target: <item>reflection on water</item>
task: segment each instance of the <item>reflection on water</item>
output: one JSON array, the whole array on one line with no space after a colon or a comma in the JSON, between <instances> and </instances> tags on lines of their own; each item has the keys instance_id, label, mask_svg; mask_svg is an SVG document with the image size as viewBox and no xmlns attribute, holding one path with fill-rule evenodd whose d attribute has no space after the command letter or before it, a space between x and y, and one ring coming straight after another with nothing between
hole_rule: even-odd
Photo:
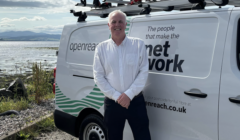
<instances>
[{"instance_id":1,"label":"reflection on water","mask_svg":"<svg viewBox=\"0 0 240 140\"><path fill-rule=\"evenodd\" d=\"M0 41L0 76L4 75L15 74L27 73L31 72L31 67L33 63L37 62L42 64L44 69L52 69L57 66L56 65L57 58L56 54L56 50L58 50L59 44L59 42L36 41L30 42L32 41Z\"/></svg>"}]
</instances>

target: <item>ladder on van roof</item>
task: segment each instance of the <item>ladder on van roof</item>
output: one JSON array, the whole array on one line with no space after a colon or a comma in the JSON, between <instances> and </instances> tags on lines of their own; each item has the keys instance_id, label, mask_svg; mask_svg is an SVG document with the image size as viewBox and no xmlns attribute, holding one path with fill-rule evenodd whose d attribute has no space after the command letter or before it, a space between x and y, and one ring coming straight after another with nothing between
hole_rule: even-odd
<instances>
[{"instance_id":1,"label":"ladder on van roof","mask_svg":"<svg viewBox=\"0 0 240 140\"><path fill-rule=\"evenodd\" d=\"M77 3L75 6L89 7L92 8L90 11L82 12L83 11L77 12L73 10L69 11L78 17L78 22L83 21L88 17L86 16L98 16L102 18L104 18L108 16L108 14L115 10L120 10L125 13L126 13L127 16L138 15L149 14L150 12L161 11L183 10L189 10L204 9L206 5L207 6L212 6L216 5L220 7L228 4L229 5L240 6L240 0L165 0L155 1L157 0L141 2L143 1L141 0L133 0L129 1L117 0L105 0L102 4L97 0L93 0L93 4L88 4L87 5L86 0L80 0L81 3ZM115 3L119 6L112 6L112 3ZM136 1L135 3L133 2Z\"/></svg>"}]
</instances>

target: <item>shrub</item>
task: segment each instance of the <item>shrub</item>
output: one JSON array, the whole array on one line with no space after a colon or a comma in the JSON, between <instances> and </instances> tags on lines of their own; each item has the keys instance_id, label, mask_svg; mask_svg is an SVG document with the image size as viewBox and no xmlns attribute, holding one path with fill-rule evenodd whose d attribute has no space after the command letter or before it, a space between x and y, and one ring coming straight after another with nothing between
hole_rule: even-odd
<instances>
[{"instance_id":1,"label":"shrub","mask_svg":"<svg viewBox=\"0 0 240 140\"><path fill-rule=\"evenodd\" d=\"M34 63L32 68L33 72L32 83L33 84L33 88L35 95L35 102L39 104L42 100L45 95L47 95L47 94L52 92L52 85L49 83L53 74L53 71L49 72L46 72L48 71L42 69L42 66L40 62L40 64Z\"/></svg>"}]
</instances>

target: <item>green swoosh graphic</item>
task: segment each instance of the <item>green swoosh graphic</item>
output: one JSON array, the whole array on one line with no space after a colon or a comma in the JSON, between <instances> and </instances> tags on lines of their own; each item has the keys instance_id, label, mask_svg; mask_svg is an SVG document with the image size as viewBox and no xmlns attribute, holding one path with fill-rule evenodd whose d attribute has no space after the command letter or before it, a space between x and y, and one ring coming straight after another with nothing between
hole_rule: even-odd
<instances>
[{"instance_id":1,"label":"green swoosh graphic","mask_svg":"<svg viewBox=\"0 0 240 140\"><path fill-rule=\"evenodd\" d=\"M80 111L85 108L88 107L94 108L96 109L100 109L100 107L104 104L104 100L105 96L104 95L99 88L95 85L91 92L86 97L81 99L82 100L73 100L69 98L62 92L56 82L55 92L56 91L55 97L56 105L58 105L59 108L66 113L70 114L77 117Z\"/></svg>"}]
</instances>

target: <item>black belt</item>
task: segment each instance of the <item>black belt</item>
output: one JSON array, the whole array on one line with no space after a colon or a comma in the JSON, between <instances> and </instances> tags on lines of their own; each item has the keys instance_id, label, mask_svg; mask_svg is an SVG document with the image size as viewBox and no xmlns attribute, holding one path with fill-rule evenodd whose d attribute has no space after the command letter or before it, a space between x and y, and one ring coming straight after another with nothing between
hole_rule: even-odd
<instances>
[{"instance_id":1,"label":"black belt","mask_svg":"<svg viewBox=\"0 0 240 140\"><path fill-rule=\"evenodd\" d=\"M142 92L142 91L137 95L132 99L132 100L137 98L143 95Z\"/></svg>"}]
</instances>

